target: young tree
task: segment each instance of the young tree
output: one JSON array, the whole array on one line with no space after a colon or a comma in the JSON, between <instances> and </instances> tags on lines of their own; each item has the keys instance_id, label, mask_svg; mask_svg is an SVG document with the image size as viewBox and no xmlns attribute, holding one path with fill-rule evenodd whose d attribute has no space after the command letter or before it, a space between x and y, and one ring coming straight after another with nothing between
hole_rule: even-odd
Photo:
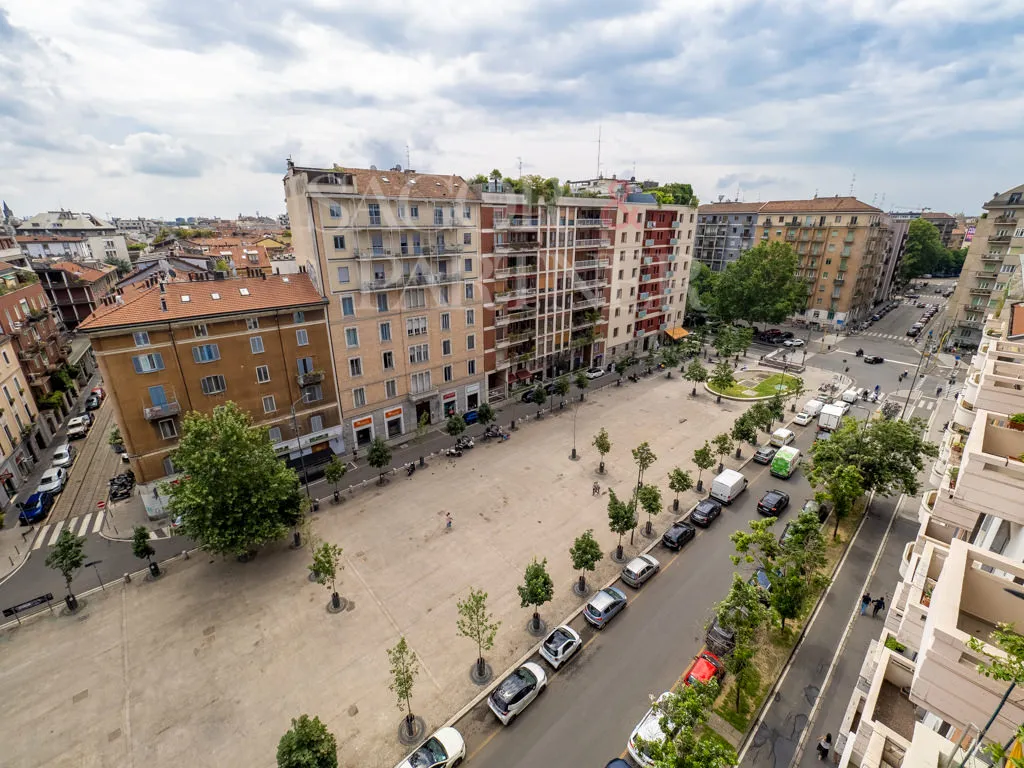
<instances>
[{"instance_id":1,"label":"young tree","mask_svg":"<svg viewBox=\"0 0 1024 768\"><path fill-rule=\"evenodd\" d=\"M343 549L339 546L327 542L323 542L312 551L313 561L308 568L314 576L317 583L325 586L329 585L331 593L331 606L334 611L340 610L341 606L340 597L336 589L337 570L341 565L341 560Z\"/></svg>"},{"instance_id":2,"label":"young tree","mask_svg":"<svg viewBox=\"0 0 1024 768\"><path fill-rule=\"evenodd\" d=\"M704 445L694 451L693 460L698 469L698 474L696 488L698 493L702 493L703 489L701 476L703 471L711 468L714 464L714 458L710 444L706 440Z\"/></svg>"},{"instance_id":3,"label":"young tree","mask_svg":"<svg viewBox=\"0 0 1024 768\"><path fill-rule=\"evenodd\" d=\"M647 741L641 738L637 738L637 746L649 757L656 768L729 768L737 764L737 753L725 740L703 737L703 730L719 692L719 685L715 679L707 683L698 682L683 686L657 702L654 706L661 715L660 724L664 739L656 741Z\"/></svg>"},{"instance_id":4,"label":"young tree","mask_svg":"<svg viewBox=\"0 0 1024 768\"><path fill-rule=\"evenodd\" d=\"M736 319L743 319L753 323L778 323L806 307L807 288L805 282L798 275L798 256L788 243L776 241L762 243L744 253L735 261L730 263L717 279L714 297L714 313L725 322L730 323Z\"/></svg>"},{"instance_id":5,"label":"young tree","mask_svg":"<svg viewBox=\"0 0 1024 768\"><path fill-rule=\"evenodd\" d=\"M383 438L376 436L371 444L367 456L367 461L369 465L378 471L379 475L378 485L382 485L384 480L385 468L390 465L392 458L392 451Z\"/></svg>"},{"instance_id":6,"label":"young tree","mask_svg":"<svg viewBox=\"0 0 1024 768\"><path fill-rule=\"evenodd\" d=\"M605 470L605 466L604 457L610 452L612 445L609 440L609 436L606 429L602 427L594 438L593 445L599 453L600 459L599 472L603 474Z\"/></svg>"},{"instance_id":7,"label":"young tree","mask_svg":"<svg viewBox=\"0 0 1024 768\"><path fill-rule=\"evenodd\" d=\"M693 384L691 396L697 396L697 384L707 381L708 375L707 369L702 365L698 359L694 359L688 365L683 375L684 379Z\"/></svg>"},{"instance_id":8,"label":"young tree","mask_svg":"<svg viewBox=\"0 0 1024 768\"><path fill-rule=\"evenodd\" d=\"M454 439L456 439L466 430L466 425L463 416L459 414L454 414L448 418L445 425L445 430L448 435Z\"/></svg>"},{"instance_id":9,"label":"young tree","mask_svg":"<svg viewBox=\"0 0 1024 768\"><path fill-rule=\"evenodd\" d=\"M324 474L325 480L334 486L333 494L336 502L340 500L339 484L347 472L347 465L340 460L337 456L333 456L324 469Z\"/></svg>"},{"instance_id":10,"label":"young tree","mask_svg":"<svg viewBox=\"0 0 1024 768\"><path fill-rule=\"evenodd\" d=\"M785 411L784 408L785 404L784 399L781 393L776 392L771 398L764 402L765 409L766 413L770 418L769 426L767 431L771 432L774 421L783 421Z\"/></svg>"},{"instance_id":11,"label":"young tree","mask_svg":"<svg viewBox=\"0 0 1024 768\"><path fill-rule=\"evenodd\" d=\"M419 418L417 423L415 440L420 444L425 439L429 430L430 421L430 417L429 413L425 412Z\"/></svg>"},{"instance_id":12,"label":"young tree","mask_svg":"<svg viewBox=\"0 0 1024 768\"><path fill-rule=\"evenodd\" d=\"M393 648L387 649L392 680L388 687L396 696L396 702L398 710L406 712L404 722L408 734L411 738L414 733L414 716L411 709L411 697L416 676L418 675L419 667L415 654L409 647L403 635Z\"/></svg>"},{"instance_id":13,"label":"young tree","mask_svg":"<svg viewBox=\"0 0 1024 768\"><path fill-rule=\"evenodd\" d=\"M718 456L719 462L718 472L722 472L724 468L724 457L732 452L734 447L733 441L729 434L723 432L714 437L712 442L714 453Z\"/></svg>"},{"instance_id":14,"label":"young tree","mask_svg":"<svg viewBox=\"0 0 1024 768\"><path fill-rule=\"evenodd\" d=\"M76 573L82 566L85 559L84 550L85 536L75 536L69 529L64 529L59 536L56 543L52 548L45 561L47 567L59 571L64 578L67 592L66 603L69 611L75 611L78 607L77 599L71 589L71 584Z\"/></svg>"},{"instance_id":15,"label":"young tree","mask_svg":"<svg viewBox=\"0 0 1024 768\"><path fill-rule=\"evenodd\" d=\"M671 374L672 368L679 364L680 360L679 351L677 346L671 344L663 347L660 351L660 363L666 368L666 378L671 378Z\"/></svg>"},{"instance_id":16,"label":"young tree","mask_svg":"<svg viewBox=\"0 0 1024 768\"><path fill-rule=\"evenodd\" d=\"M148 566L154 577L160 575L159 565L152 562L152 556L157 553L150 543L149 534L149 530L143 526L136 526L133 528L132 547L133 555L138 558L147 560Z\"/></svg>"},{"instance_id":17,"label":"young tree","mask_svg":"<svg viewBox=\"0 0 1024 768\"><path fill-rule=\"evenodd\" d=\"M759 401L750 406L744 414L749 420L755 431L759 430L771 433L774 417L766 401ZM757 438L755 433L755 443Z\"/></svg>"},{"instance_id":18,"label":"young tree","mask_svg":"<svg viewBox=\"0 0 1024 768\"><path fill-rule=\"evenodd\" d=\"M832 506L832 513L834 520L833 538L838 539L838 528L841 521L849 516L853 510L856 502L864 493L862 473L854 466L850 465L838 466L829 476L812 470L808 478L812 486L816 489L821 485L821 490L817 491L815 498L820 503L830 502Z\"/></svg>"},{"instance_id":19,"label":"young tree","mask_svg":"<svg viewBox=\"0 0 1024 768\"><path fill-rule=\"evenodd\" d=\"M736 692L735 708L738 713L741 707L741 694L753 668L753 662L757 649L755 640L758 630L768 622L768 613L759 595L759 588L751 584L739 574L734 573L731 587L725 598L716 607L716 617L720 625L727 627L734 632L735 647L732 653L724 659L727 672L734 677Z\"/></svg>"},{"instance_id":20,"label":"young tree","mask_svg":"<svg viewBox=\"0 0 1024 768\"><path fill-rule=\"evenodd\" d=\"M738 351L734 330L732 326L727 324L721 324L716 331L713 342L713 346L721 358L726 358Z\"/></svg>"},{"instance_id":21,"label":"young tree","mask_svg":"<svg viewBox=\"0 0 1024 768\"><path fill-rule=\"evenodd\" d=\"M457 620L457 628L458 634L471 640L476 643L478 650L478 657L476 663L476 676L479 680L487 677L486 664L483 653L492 649L497 631L502 623L493 621L493 617L487 610L487 593L482 591L471 588L468 596L465 600L457 602L457 609L459 616Z\"/></svg>"},{"instance_id":22,"label":"young tree","mask_svg":"<svg viewBox=\"0 0 1024 768\"><path fill-rule=\"evenodd\" d=\"M110 428L108 435L108 444L112 447L124 447L123 438L117 425L115 425Z\"/></svg>"},{"instance_id":23,"label":"young tree","mask_svg":"<svg viewBox=\"0 0 1024 768\"><path fill-rule=\"evenodd\" d=\"M685 471L678 467L675 467L668 473L670 490L675 492L674 509L678 511L678 497L680 493L684 493L694 487L693 480L689 472Z\"/></svg>"},{"instance_id":24,"label":"young tree","mask_svg":"<svg viewBox=\"0 0 1024 768\"><path fill-rule=\"evenodd\" d=\"M539 612L539 607L552 599L553 595L553 582L546 569L546 558L539 563L536 558L527 566L524 577L524 583L516 587L521 600L521 607L534 606L532 625L534 631L539 632L541 628Z\"/></svg>"},{"instance_id":25,"label":"young tree","mask_svg":"<svg viewBox=\"0 0 1024 768\"><path fill-rule=\"evenodd\" d=\"M628 503L619 500L613 489L608 488L608 504L609 526L612 533L618 534L619 538L614 559L620 562L623 558L622 536L627 532L631 531L635 524L635 508L632 501Z\"/></svg>"},{"instance_id":26,"label":"young tree","mask_svg":"<svg viewBox=\"0 0 1024 768\"><path fill-rule=\"evenodd\" d=\"M652 516L660 513L663 509L660 489L656 486L649 484L642 484L637 491L637 500L639 505L648 515L648 519L646 522L646 535L650 536L652 528Z\"/></svg>"},{"instance_id":27,"label":"young tree","mask_svg":"<svg viewBox=\"0 0 1024 768\"><path fill-rule=\"evenodd\" d=\"M589 529L577 537L569 551L574 569L580 572L577 591L581 595L586 593L586 572L594 572L597 563L604 557L599 544L594 537L592 529Z\"/></svg>"},{"instance_id":28,"label":"young tree","mask_svg":"<svg viewBox=\"0 0 1024 768\"><path fill-rule=\"evenodd\" d=\"M638 476L634 494L635 498L633 503L634 509L639 497L639 493L643 483L643 477L646 470L650 468L657 459L657 457L653 452L648 443L645 441L631 451L634 461L638 468ZM631 545L632 543L632 532L631 534Z\"/></svg>"},{"instance_id":29,"label":"young tree","mask_svg":"<svg viewBox=\"0 0 1024 768\"><path fill-rule=\"evenodd\" d=\"M532 402L538 405L537 418L541 418L541 410L547 400L547 396L543 387L538 386L533 391L531 396Z\"/></svg>"},{"instance_id":30,"label":"young tree","mask_svg":"<svg viewBox=\"0 0 1024 768\"><path fill-rule=\"evenodd\" d=\"M742 353L745 358L748 350L752 343L753 339L754 329L751 327L734 327L734 335L735 345L734 354L737 352Z\"/></svg>"},{"instance_id":31,"label":"young tree","mask_svg":"<svg viewBox=\"0 0 1024 768\"><path fill-rule=\"evenodd\" d=\"M490 403L482 403L477 409L477 418L479 423L485 428L496 420L496 414Z\"/></svg>"},{"instance_id":32,"label":"young tree","mask_svg":"<svg viewBox=\"0 0 1024 768\"><path fill-rule=\"evenodd\" d=\"M571 387L568 376L564 375L558 378L554 383L553 394L557 394L560 398L564 398L569 391Z\"/></svg>"},{"instance_id":33,"label":"young tree","mask_svg":"<svg viewBox=\"0 0 1024 768\"><path fill-rule=\"evenodd\" d=\"M251 416L230 401L208 414L192 411L185 415L182 433L174 454L174 464L179 473L177 482L169 486L171 518L181 517L182 532L209 552L242 556L267 543L281 538L301 519L304 502L296 473L277 458L265 428L253 428Z\"/></svg>"},{"instance_id":34,"label":"young tree","mask_svg":"<svg viewBox=\"0 0 1024 768\"><path fill-rule=\"evenodd\" d=\"M575 376L574 383L580 394L580 399L581 401L585 399L585 391L589 385L589 381L583 371L578 371Z\"/></svg>"},{"instance_id":35,"label":"young tree","mask_svg":"<svg viewBox=\"0 0 1024 768\"><path fill-rule=\"evenodd\" d=\"M291 720L292 726L280 739L277 750L277 768L338 768L336 739L327 729L317 716L312 718L304 714Z\"/></svg>"},{"instance_id":36,"label":"young tree","mask_svg":"<svg viewBox=\"0 0 1024 768\"><path fill-rule=\"evenodd\" d=\"M741 458L741 442L747 442L755 445L758 438L757 429L750 415L749 411L742 414L736 419L730 432L730 436L736 441L736 458Z\"/></svg>"},{"instance_id":37,"label":"young tree","mask_svg":"<svg viewBox=\"0 0 1024 768\"><path fill-rule=\"evenodd\" d=\"M716 402L720 404L722 394L734 386L736 382L732 368L726 360L720 360L715 366L708 380L708 382L712 389L716 391L717 397Z\"/></svg>"},{"instance_id":38,"label":"young tree","mask_svg":"<svg viewBox=\"0 0 1024 768\"><path fill-rule=\"evenodd\" d=\"M617 361L614 365L614 369L619 377L621 378L622 376L629 367L628 361L624 359Z\"/></svg>"}]
</instances>

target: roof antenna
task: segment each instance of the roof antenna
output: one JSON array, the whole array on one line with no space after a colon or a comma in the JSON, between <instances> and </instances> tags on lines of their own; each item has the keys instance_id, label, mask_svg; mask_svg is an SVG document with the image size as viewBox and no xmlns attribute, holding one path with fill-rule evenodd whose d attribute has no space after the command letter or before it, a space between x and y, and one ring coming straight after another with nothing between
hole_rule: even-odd
<instances>
[{"instance_id":1,"label":"roof antenna","mask_svg":"<svg viewBox=\"0 0 1024 768\"><path fill-rule=\"evenodd\" d=\"M601 178L601 152L602 130L602 126L599 122L599 129L597 141L597 178Z\"/></svg>"},{"instance_id":2,"label":"roof antenna","mask_svg":"<svg viewBox=\"0 0 1024 768\"><path fill-rule=\"evenodd\" d=\"M856 179L856 174L857 173L853 172L851 181L849 189L849 196L852 197L854 196L854 191Z\"/></svg>"},{"instance_id":3,"label":"roof antenna","mask_svg":"<svg viewBox=\"0 0 1024 768\"><path fill-rule=\"evenodd\" d=\"M405 147L406 151L406 168L407 170L411 169L410 148L408 142L407 142Z\"/></svg>"},{"instance_id":4,"label":"roof antenna","mask_svg":"<svg viewBox=\"0 0 1024 768\"><path fill-rule=\"evenodd\" d=\"M522 173L523 161L521 156L517 156L518 170L518 177L521 181L522 177Z\"/></svg>"}]
</instances>

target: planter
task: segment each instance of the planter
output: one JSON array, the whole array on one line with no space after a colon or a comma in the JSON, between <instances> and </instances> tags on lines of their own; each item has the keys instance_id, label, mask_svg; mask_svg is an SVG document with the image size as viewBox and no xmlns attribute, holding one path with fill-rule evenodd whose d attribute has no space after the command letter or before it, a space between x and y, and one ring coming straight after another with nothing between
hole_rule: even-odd
<instances>
[{"instance_id":1,"label":"planter","mask_svg":"<svg viewBox=\"0 0 1024 768\"><path fill-rule=\"evenodd\" d=\"M1009 428L1018 431L1024 432L1024 422L1020 422L1008 421L1007 423Z\"/></svg>"}]
</instances>

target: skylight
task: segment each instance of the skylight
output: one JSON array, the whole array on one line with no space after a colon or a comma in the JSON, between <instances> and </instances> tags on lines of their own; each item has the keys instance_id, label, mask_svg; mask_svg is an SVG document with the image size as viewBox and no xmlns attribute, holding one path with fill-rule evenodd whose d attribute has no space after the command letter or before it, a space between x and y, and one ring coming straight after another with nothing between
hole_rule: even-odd
<instances>
[{"instance_id":1,"label":"skylight","mask_svg":"<svg viewBox=\"0 0 1024 768\"><path fill-rule=\"evenodd\" d=\"M182 295L181 297L181 301L182 303L186 303L190 302L190 296L188 295Z\"/></svg>"},{"instance_id":2,"label":"skylight","mask_svg":"<svg viewBox=\"0 0 1024 768\"><path fill-rule=\"evenodd\" d=\"M249 289L247 288L240 288L239 291L240 295L245 296L249 296L250 294Z\"/></svg>"},{"instance_id":3,"label":"skylight","mask_svg":"<svg viewBox=\"0 0 1024 768\"><path fill-rule=\"evenodd\" d=\"M210 297L214 300L220 300L221 297L219 293L212 293Z\"/></svg>"},{"instance_id":4,"label":"skylight","mask_svg":"<svg viewBox=\"0 0 1024 768\"><path fill-rule=\"evenodd\" d=\"M289 278L286 276L282 278L283 283L284 282L287 283L289 282Z\"/></svg>"}]
</instances>

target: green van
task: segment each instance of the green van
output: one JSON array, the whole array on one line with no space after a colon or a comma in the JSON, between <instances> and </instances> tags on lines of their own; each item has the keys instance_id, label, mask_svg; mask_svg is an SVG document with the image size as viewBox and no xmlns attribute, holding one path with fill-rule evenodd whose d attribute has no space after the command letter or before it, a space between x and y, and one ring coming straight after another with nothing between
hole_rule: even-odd
<instances>
[{"instance_id":1,"label":"green van","mask_svg":"<svg viewBox=\"0 0 1024 768\"><path fill-rule=\"evenodd\" d=\"M777 477L788 479L795 471L798 465L801 454L800 450L791 446L786 446L779 449L772 460L770 467L770 474Z\"/></svg>"}]
</instances>

